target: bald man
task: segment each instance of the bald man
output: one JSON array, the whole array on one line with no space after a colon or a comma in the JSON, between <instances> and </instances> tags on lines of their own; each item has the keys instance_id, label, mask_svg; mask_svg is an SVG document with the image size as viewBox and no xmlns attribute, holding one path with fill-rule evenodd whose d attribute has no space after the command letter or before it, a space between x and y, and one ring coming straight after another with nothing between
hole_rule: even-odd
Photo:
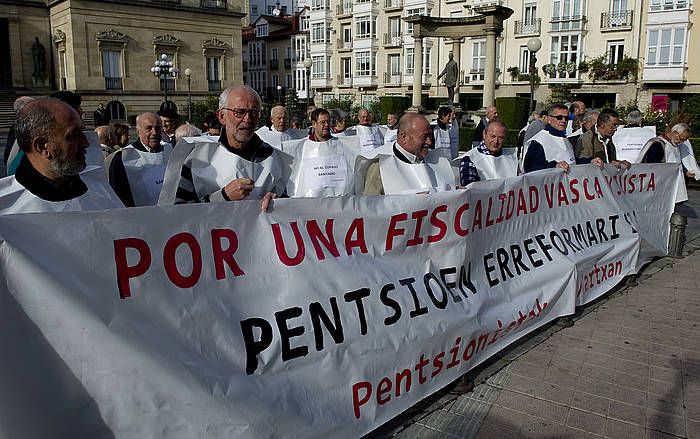
<instances>
[{"instance_id":1,"label":"bald man","mask_svg":"<svg viewBox=\"0 0 700 439\"><path fill-rule=\"evenodd\" d=\"M376 159L366 159L360 158L356 169L357 177L356 194L371 195L425 193L452 189L456 188L456 178L450 162L450 151L444 148L433 149L432 129L427 119L417 113L406 113L399 121L396 140L389 151L382 150Z\"/></svg>"},{"instance_id":2,"label":"bald man","mask_svg":"<svg viewBox=\"0 0 700 439\"><path fill-rule=\"evenodd\" d=\"M102 125L95 128L95 132L97 133L104 159L113 153L117 151L116 147L117 141L115 132L112 126L108 125Z\"/></svg>"},{"instance_id":3,"label":"bald man","mask_svg":"<svg viewBox=\"0 0 700 439\"><path fill-rule=\"evenodd\" d=\"M150 112L139 114L136 119L138 139L134 142L109 157L106 163L108 169L110 184L123 202L126 207L149 206L156 205L162 187L166 166L173 149L171 144L162 140L162 123L160 118L157 114Z\"/></svg>"},{"instance_id":4,"label":"bald man","mask_svg":"<svg viewBox=\"0 0 700 439\"><path fill-rule=\"evenodd\" d=\"M272 108L270 117L272 124L270 127L264 125L255 132L263 141L280 150L282 141L298 139L305 137L307 131L303 130L287 129L287 109L283 106L279 105Z\"/></svg>"},{"instance_id":5,"label":"bald man","mask_svg":"<svg viewBox=\"0 0 700 439\"><path fill-rule=\"evenodd\" d=\"M55 98L43 98L28 103L18 112L15 125L18 144L24 153L20 161L15 174L0 180L0 214L42 212L104 210L123 206L105 180L103 168L93 167L86 170L86 151L89 145L88 140L82 130L82 122L77 112L68 105Z\"/></svg>"}]
</instances>

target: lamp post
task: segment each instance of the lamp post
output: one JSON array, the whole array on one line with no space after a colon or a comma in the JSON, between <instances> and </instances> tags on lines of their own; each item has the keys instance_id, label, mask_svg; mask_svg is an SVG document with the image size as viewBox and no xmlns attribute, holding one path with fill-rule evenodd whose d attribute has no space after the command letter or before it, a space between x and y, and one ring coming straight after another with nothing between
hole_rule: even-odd
<instances>
[{"instance_id":1,"label":"lamp post","mask_svg":"<svg viewBox=\"0 0 700 439\"><path fill-rule=\"evenodd\" d=\"M192 113L191 108L192 103L191 96L191 76L192 72L190 68L186 68L184 72L185 75L187 79L188 93L188 122L191 122L191 117Z\"/></svg>"},{"instance_id":2,"label":"lamp post","mask_svg":"<svg viewBox=\"0 0 700 439\"><path fill-rule=\"evenodd\" d=\"M529 62L530 97L529 110L531 115L534 110L534 97L535 79L535 75L537 71L536 62L537 62L536 53L541 49L542 43L540 39L535 37L530 39L527 44L527 47L530 53Z\"/></svg>"},{"instance_id":3,"label":"lamp post","mask_svg":"<svg viewBox=\"0 0 700 439\"><path fill-rule=\"evenodd\" d=\"M166 54L161 54L159 58L157 58L151 70L154 76L158 78L163 82L164 96L164 100L168 102L168 83L167 81L170 77L175 78L178 76L179 70L174 66L172 61L168 61Z\"/></svg>"},{"instance_id":4,"label":"lamp post","mask_svg":"<svg viewBox=\"0 0 700 439\"><path fill-rule=\"evenodd\" d=\"M312 66L312 62L311 58L307 56L304 60L303 64L306 70L307 87L306 94L306 107L308 108L310 104L310 84L311 80L310 75L310 71Z\"/></svg>"},{"instance_id":5,"label":"lamp post","mask_svg":"<svg viewBox=\"0 0 700 439\"><path fill-rule=\"evenodd\" d=\"M281 106L282 104L281 93L282 87L281 85L277 85L278 99L278 100Z\"/></svg>"}]
</instances>

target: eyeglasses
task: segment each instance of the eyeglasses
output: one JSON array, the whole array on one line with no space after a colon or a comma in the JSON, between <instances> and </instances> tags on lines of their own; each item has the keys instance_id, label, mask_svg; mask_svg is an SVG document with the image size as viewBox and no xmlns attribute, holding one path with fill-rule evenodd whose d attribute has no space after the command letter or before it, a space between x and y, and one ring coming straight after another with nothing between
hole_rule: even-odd
<instances>
[{"instance_id":1,"label":"eyeglasses","mask_svg":"<svg viewBox=\"0 0 700 439\"><path fill-rule=\"evenodd\" d=\"M548 116L554 118L561 121L562 120L568 119L569 116L567 115L555 115L557 116L551 115L553 116Z\"/></svg>"},{"instance_id":2,"label":"eyeglasses","mask_svg":"<svg viewBox=\"0 0 700 439\"><path fill-rule=\"evenodd\" d=\"M259 118L261 113L260 110L251 110L239 108L231 108L225 107L221 110L227 110L232 112L235 117L239 119L243 119L247 113L250 118Z\"/></svg>"}]
</instances>

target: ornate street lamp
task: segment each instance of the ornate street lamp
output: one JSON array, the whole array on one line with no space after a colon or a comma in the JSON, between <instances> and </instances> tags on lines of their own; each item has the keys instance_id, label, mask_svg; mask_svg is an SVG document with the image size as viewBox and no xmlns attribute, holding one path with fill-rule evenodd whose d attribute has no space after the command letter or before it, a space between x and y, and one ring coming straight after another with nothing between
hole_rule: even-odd
<instances>
[{"instance_id":1,"label":"ornate street lamp","mask_svg":"<svg viewBox=\"0 0 700 439\"><path fill-rule=\"evenodd\" d=\"M306 94L307 99L306 100L306 104L307 108L309 107L310 103L310 81L311 83L310 71L313 63L312 62L311 58L307 56L303 62L303 64L306 70L307 87Z\"/></svg>"},{"instance_id":2,"label":"ornate street lamp","mask_svg":"<svg viewBox=\"0 0 700 439\"><path fill-rule=\"evenodd\" d=\"M531 115L534 110L534 97L535 79L535 75L537 72L536 61L537 63L536 53L541 49L542 43L540 39L535 37L528 40L527 47L530 53L529 62L530 96L530 101L529 110Z\"/></svg>"},{"instance_id":3,"label":"ornate street lamp","mask_svg":"<svg viewBox=\"0 0 700 439\"><path fill-rule=\"evenodd\" d=\"M192 103L191 96L191 76L192 72L190 68L186 68L184 72L186 76L187 80L188 92L188 122L191 122L191 113L192 115L191 107Z\"/></svg>"},{"instance_id":4,"label":"ornate street lamp","mask_svg":"<svg viewBox=\"0 0 700 439\"><path fill-rule=\"evenodd\" d=\"M166 54L161 54L159 58L157 58L151 70L154 76L160 79L163 84L164 94L164 100L168 102L168 78L175 78L178 76L179 70L174 66L172 61L168 61L168 58Z\"/></svg>"}]
</instances>

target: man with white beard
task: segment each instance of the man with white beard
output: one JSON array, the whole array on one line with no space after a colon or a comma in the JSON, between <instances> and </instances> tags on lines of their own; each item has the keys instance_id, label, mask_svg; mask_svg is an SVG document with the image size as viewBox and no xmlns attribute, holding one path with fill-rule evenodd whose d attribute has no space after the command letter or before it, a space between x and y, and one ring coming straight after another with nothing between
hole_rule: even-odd
<instances>
[{"instance_id":1,"label":"man with white beard","mask_svg":"<svg viewBox=\"0 0 700 439\"><path fill-rule=\"evenodd\" d=\"M308 138L284 142L281 149L294 158L291 177L287 186L287 194L291 197L323 197L349 195L354 194L354 168L356 159L359 153L359 146L355 140L349 137L332 137L330 129L330 115L328 111L322 108L318 108L310 114L312 131Z\"/></svg>"},{"instance_id":2,"label":"man with white beard","mask_svg":"<svg viewBox=\"0 0 700 439\"><path fill-rule=\"evenodd\" d=\"M261 115L262 100L256 91L247 85L227 87L220 96L217 115L223 126L218 143L207 140L196 142L191 152L184 160L181 166L168 167L168 172L176 172L175 178L170 179L171 175L166 175L165 180L174 182L174 188L163 188L169 193L172 189L175 193L174 204L209 202L222 202L257 199L261 200L262 211L266 210L271 200L284 193L291 171L291 157L264 142L254 132Z\"/></svg>"},{"instance_id":3,"label":"man with white beard","mask_svg":"<svg viewBox=\"0 0 700 439\"><path fill-rule=\"evenodd\" d=\"M0 179L0 214L43 212L103 210L124 206L106 181L103 168L95 166L81 174L86 168L86 151L89 143L82 130L82 122L77 112L68 105L55 98L43 98L31 102L24 106L17 116L15 124L18 145L25 154L18 165L15 175Z\"/></svg>"}]
</instances>

